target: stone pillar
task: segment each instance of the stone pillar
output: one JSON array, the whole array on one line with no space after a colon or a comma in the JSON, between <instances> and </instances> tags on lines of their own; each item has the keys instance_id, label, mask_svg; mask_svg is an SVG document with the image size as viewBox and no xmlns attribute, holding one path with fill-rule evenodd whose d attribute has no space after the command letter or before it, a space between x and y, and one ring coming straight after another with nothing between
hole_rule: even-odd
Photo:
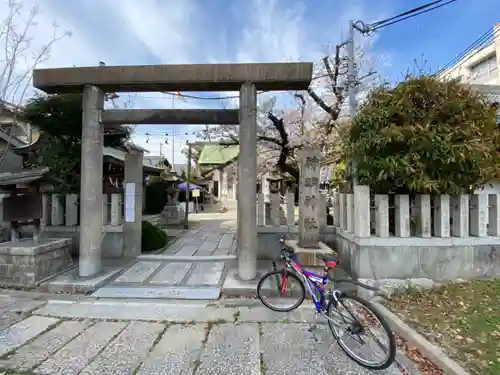
<instances>
[{"instance_id":1,"label":"stone pillar","mask_svg":"<svg viewBox=\"0 0 500 375\"><path fill-rule=\"evenodd\" d=\"M227 209L228 191L228 178L226 169L222 169L221 172L221 189L222 193L221 198L223 205L224 208Z\"/></svg>"},{"instance_id":2,"label":"stone pillar","mask_svg":"<svg viewBox=\"0 0 500 375\"><path fill-rule=\"evenodd\" d=\"M143 175L143 153L139 151L130 151L125 157L125 208L125 220L123 228L124 232L124 257L135 257L141 254L142 219Z\"/></svg>"},{"instance_id":3,"label":"stone pillar","mask_svg":"<svg viewBox=\"0 0 500 375\"><path fill-rule=\"evenodd\" d=\"M100 113L104 105L104 94L98 87L86 85L83 90L82 142L81 167L80 221L79 252L79 277L89 277L99 274L102 270L102 253L101 249L102 235L102 196L103 128L100 123Z\"/></svg>"},{"instance_id":4,"label":"stone pillar","mask_svg":"<svg viewBox=\"0 0 500 375\"><path fill-rule=\"evenodd\" d=\"M395 195L395 237L410 237L410 212L409 195Z\"/></svg>"},{"instance_id":5,"label":"stone pillar","mask_svg":"<svg viewBox=\"0 0 500 375\"><path fill-rule=\"evenodd\" d=\"M261 179L262 192L264 196L264 200L266 203L270 203L271 199L270 186L269 180L267 178L268 174L266 172Z\"/></svg>"},{"instance_id":6,"label":"stone pillar","mask_svg":"<svg viewBox=\"0 0 500 375\"><path fill-rule=\"evenodd\" d=\"M453 196L451 199L451 212L452 220L451 235L455 237L469 237L469 195L463 194L464 195Z\"/></svg>"},{"instance_id":7,"label":"stone pillar","mask_svg":"<svg viewBox=\"0 0 500 375\"><path fill-rule=\"evenodd\" d=\"M255 85L249 82L247 82L242 85L240 92L240 115L239 138L240 145L239 168L238 176L240 177L238 200L238 273L240 278L244 280L250 280L255 279L257 267L257 239L256 216L256 195L257 173L257 147L256 143L257 129L257 98Z\"/></svg>"},{"instance_id":8,"label":"stone pillar","mask_svg":"<svg viewBox=\"0 0 500 375\"><path fill-rule=\"evenodd\" d=\"M434 236L446 238L450 237L450 195L440 195L435 197L434 202Z\"/></svg>"},{"instance_id":9,"label":"stone pillar","mask_svg":"<svg viewBox=\"0 0 500 375\"><path fill-rule=\"evenodd\" d=\"M217 169L217 180L218 182L217 197L220 199L218 200L222 200L222 196L223 182L222 183L223 177L223 173L222 169Z\"/></svg>"},{"instance_id":10,"label":"stone pillar","mask_svg":"<svg viewBox=\"0 0 500 375\"><path fill-rule=\"evenodd\" d=\"M305 248L319 248L319 219L318 221L319 197L320 193L319 188L320 166L319 164L321 157L320 151L308 146L304 146L300 158L300 182L299 189L300 193L299 200L299 221L298 246Z\"/></svg>"},{"instance_id":11,"label":"stone pillar","mask_svg":"<svg viewBox=\"0 0 500 375\"><path fill-rule=\"evenodd\" d=\"M354 232L357 237L370 237L371 233L371 223L370 218L371 214L370 203L370 191L369 186L357 185L353 187L354 207Z\"/></svg>"},{"instance_id":12,"label":"stone pillar","mask_svg":"<svg viewBox=\"0 0 500 375\"><path fill-rule=\"evenodd\" d=\"M416 232L417 236L422 237L431 237L431 200L430 195L426 194L420 194L416 196L417 214L417 219Z\"/></svg>"},{"instance_id":13,"label":"stone pillar","mask_svg":"<svg viewBox=\"0 0 500 375\"><path fill-rule=\"evenodd\" d=\"M67 194L66 197L65 204L66 208L65 223L66 226L76 226L78 223L78 195L76 194Z\"/></svg>"}]
</instances>

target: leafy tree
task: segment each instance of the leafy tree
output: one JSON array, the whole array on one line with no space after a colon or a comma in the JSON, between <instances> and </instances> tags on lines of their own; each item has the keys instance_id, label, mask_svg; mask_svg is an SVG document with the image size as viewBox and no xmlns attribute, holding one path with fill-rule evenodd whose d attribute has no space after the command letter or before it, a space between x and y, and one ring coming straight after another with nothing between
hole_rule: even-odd
<instances>
[{"instance_id":1,"label":"leafy tree","mask_svg":"<svg viewBox=\"0 0 500 375\"><path fill-rule=\"evenodd\" d=\"M454 81L443 81L433 77L419 76L408 78L394 87L381 87L371 93L364 104L360 107L355 121L349 129L344 144L346 153L357 165L357 174L361 184L368 184L376 192L453 194L473 191L500 176L500 133L495 120L495 112L485 98Z\"/></svg>"},{"instance_id":2,"label":"leafy tree","mask_svg":"<svg viewBox=\"0 0 500 375\"><path fill-rule=\"evenodd\" d=\"M20 115L21 119L37 127L42 132L37 150L30 157L28 163L31 167L46 166L50 168L50 176L54 182L57 190L66 192L71 191L78 191L80 183L79 176L81 157L82 113L82 94L54 95L38 95L30 99L23 108ZM104 144L107 148L121 145L129 139L130 134L127 128L122 131L104 135Z\"/></svg>"}]
</instances>

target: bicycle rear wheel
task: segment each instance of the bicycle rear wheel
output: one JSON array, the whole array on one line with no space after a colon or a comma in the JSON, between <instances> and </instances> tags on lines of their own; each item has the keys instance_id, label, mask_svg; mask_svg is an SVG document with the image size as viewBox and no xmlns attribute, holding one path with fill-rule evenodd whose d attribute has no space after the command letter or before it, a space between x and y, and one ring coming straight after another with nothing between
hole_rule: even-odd
<instances>
[{"instance_id":1,"label":"bicycle rear wheel","mask_svg":"<svg viewBox=\"0 0 500 375\"><path fill-rule=\"evenodd\" d=\"M394 335L388 324L380 313L367 301L359 297L352 295L341 294L338 303L332 298L327 307L328 324L333 335L345 353L353 360L365 368L376 370L386 369L394 362L396 353L396 345ZM379 351L382 355L381 359L375 359L376 347L379 347ZM353 348L354 345L361 346L360 354L356 353ZM368 359L363 358L362 355L368 357Z\"/></svg>"},{"instance_id":2,"label":"bicycle rear wheel","mask_svg":"<svg viewBox=\"0 0 500 375\"><path fill-rule=\"evenodd\" d=\"M286 270L276 270L267 273L261 278L257 286L257 295L263 304L270 309L279 312L286 312L294 310L301 305L305 298L305 289L301 280L293 273ZM286 305L284 306L279 306L280 302Z\"/></svg>"}]
</instances>

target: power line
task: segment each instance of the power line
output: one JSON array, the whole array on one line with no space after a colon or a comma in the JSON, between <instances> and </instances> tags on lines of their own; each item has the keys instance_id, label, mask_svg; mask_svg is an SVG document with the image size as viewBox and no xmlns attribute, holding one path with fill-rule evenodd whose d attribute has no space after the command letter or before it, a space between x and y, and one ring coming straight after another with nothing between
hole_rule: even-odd
<instances>
[{"instance_id":1,"label":"power line","mask_svg":"<svg viewBox=\"0 0 500 375\"><path fill-rule=\"evenodd\" d=\"M368 25L369 26L373 28L385 23L389 22L401 17L409 15L418 11L423 10L431 6L439 3L445 0L438 0L423 5L405 12L389 18L379 21L373 23Z\"/></svg>"},{"instance_id":2,"label":"power line","mask_svg":"<svg viewBox=\"0 0 500 375\"><path fill-rule=\"evenodd\" d=\"M357 22L361 23L362 27L361 31L366 34L372 32L379 30L383 28L397 23L417 16L437 9L450 4L456 2L456 0L449 0L443 3L444 0L438 0L423 5L389 18L366 25L359 21Z\"/></svg>"},{"instance_id":3,"label":"power line","mask_svg":"<svg viewBox=\"0 0 500 375\"><path fill-rule=\"evenodd\" d=\"M473 51L476 50L476 52L468 57L465 61L469 60L471 58L477 54L480 50L480 48L489 44L493 41L493 28L490 28L463 51L442 67L436 74L439 74L453 66Z\"/></svg>"},{"instance_id":4,"label":"power line","mask_svg":"<svg viewBox=\"0 0 500 375\"><path fill-rule=\"evenodd\" d=\"M176 96L184 98L192 99L197 100L216 100L235 99L239 98L239 95L228 96L222 97L204 97L186 94L184 94L176 92L161 92L164 94L172 96ZM313 81L319 79L324 78L328 76L328 74L324 74L312 78L311 80ZM258 95L271 92L272 91L258 91L257 94ZM144 98L148 98L146 97L141 97ZM160 99L162 98L157 98Z\"/></svg>"}]
</instances>

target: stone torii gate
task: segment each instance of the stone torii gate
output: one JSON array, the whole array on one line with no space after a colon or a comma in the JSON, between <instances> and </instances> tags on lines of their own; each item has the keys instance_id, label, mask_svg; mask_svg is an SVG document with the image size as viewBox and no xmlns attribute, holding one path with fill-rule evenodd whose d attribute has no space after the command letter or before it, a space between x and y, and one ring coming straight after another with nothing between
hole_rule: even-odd
<instances>
[{"instance_id":1,"label":"stone torii gate","mask_svg":"<svg viewBox=\"0 0 500 375\"><path fill-rule=\"evenodd\" d=\"M182 125L216 124L227 125L238 125L239 121L239 114L238 110L230 110L208 109L199 110L183 109L113 109L111 110L103 110L101 114L101 123L105 130L119 129L123 125L142 125L146 124L151 125L161 125L165 124ZM132 165L136 168L129 168L129 175L126 181L133 181L135 184L135 217L133 222L125 222L123 230L125 248L123 253L128 257L135 257L141 255L142 219L142 180L143 152L131 152L126 156L131 159ZM127 175L127 167L125 171Z\"/></svg>"},{"instance_id":2,"label":"stone torii gate","mask_svg":"<svg viewBox=\"0 0 500 375\"><path fill-rule=\"evenodd\" d=\"M102 271L101 249L102 231L102 210L102 148L105 123L121 124L126 123L175 123L175 119L191 117L188 123L211 123L194 112L190 114L166 110L104 110L104 93L117 92L215 91L240 91L239 126L240 153L238 195L238 274L241 279L250 280L256 278L257 260L256 202L256 170L257 164L256 143L257 121L257 90L277 91L282 90L305 90L311 83L313 63L265 63L261 64L207 64L139 66L109 66L43 69L36 69L33 74L33 86L48 93L83 93L82 150L80 214L80 244L79 277L89 277L97 275ZM221 120L228 112L205 112Z\"/></svg>"}]
</instances>

